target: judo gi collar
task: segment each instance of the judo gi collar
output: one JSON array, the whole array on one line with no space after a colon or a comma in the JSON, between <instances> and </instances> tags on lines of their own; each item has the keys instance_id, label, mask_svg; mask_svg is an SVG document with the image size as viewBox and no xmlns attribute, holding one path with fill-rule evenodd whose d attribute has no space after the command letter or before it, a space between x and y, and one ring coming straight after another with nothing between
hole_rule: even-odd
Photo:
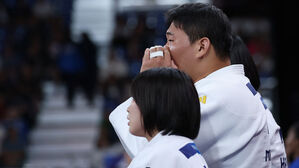
<instances>
[{"instance_id":1,"label":"judo gi collar","mask_svg":"<svg viewBox=\"0 0 299 168\"><path fill-rule=\"evenodd\" d=\"M245 75L244 68L245 67L241 64L233 64L235 65L230 65L217 70L211 73L204 78L196 82L195 84L200 83L200 81L211 78L222 76L224 76L228 74L234 74Z\"/></svg>"}]
</instances>

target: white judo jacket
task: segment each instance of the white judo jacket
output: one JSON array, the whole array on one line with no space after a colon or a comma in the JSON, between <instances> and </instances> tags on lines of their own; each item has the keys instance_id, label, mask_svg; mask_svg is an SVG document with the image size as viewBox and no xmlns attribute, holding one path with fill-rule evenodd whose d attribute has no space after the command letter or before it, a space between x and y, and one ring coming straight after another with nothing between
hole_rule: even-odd
<instances>
[{"instance_id":1,"label":"white judo jacket","mask_svg":"<svg viewBox=\"0 0 299 168\"><path fill-rule=\"evenodd\" d=\"M248 78L244 74L243 65L231 65L220 69L210 74L194 84L198 93L201 104L201 124L199 134L194 141L199 148L209 167L214 168L283 168L287 167L287 162L283 139L280 133L280 128L276 123L271 113L258 92L253 87L250 83ZM131 134L130 135L127 117L127 108L130 104L133 98L129 98L128 100L121 104L110 114L109 119L126 151L132 158L148 143L145 138L137 137Z\"/></svg>"},{"instance_id":2,"label":"white judo jacket","mask_svg":"<svg viewBox=\"0 0 299 168\"><path fill-rule=\"evenodd\" d=\"M170 135L163 135L158 133L150 142L146 144L144 148L136 155L130 164L128 168L208 168L207 164L194 143L191 139L182 136Z\"/></svg>"}]
</instances>

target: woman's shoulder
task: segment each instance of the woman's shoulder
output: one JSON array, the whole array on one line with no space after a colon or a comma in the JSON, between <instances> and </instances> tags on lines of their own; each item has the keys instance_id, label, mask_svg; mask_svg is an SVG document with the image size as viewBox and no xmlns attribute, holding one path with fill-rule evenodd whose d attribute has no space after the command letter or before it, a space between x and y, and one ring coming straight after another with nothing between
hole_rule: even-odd
<instances>
[{"instance_id":1,"label":"woman's shoulder","mask_svg":"<svg viewBox=\"0 0 299 168\"><path fill-rule=\"evenodd\" d=\"M203 165L202 167L206 166L206 168L207 168L205 160L204 160L195 144L194 143L191 139L181 136L171 135L165 135L160 137L159 141L156 141L155 143L148 146L140 153L139 154L138 158L136 157L135 159L142 159L148 165L154 166L157 165L161 166L162 163L164 165L162 166L171 167L193 167L190 165Z\"/></svg>"},{"instance_id":2,"label":"woman's shoulder","mask_svg":"<svg viewBox=\"0 0 299 168\"><path fill-rule=\"evenodd\" d=\"M194 141L186 137L174 135L166 135L162 137L159 143L158 142L156 147L153 148L159 153L155 156L161 157L159 156L164 156L180 159L188 159L194 155L199 154L200 156L200 152L199 150L195 144Z\"/></svg>"},{"instance_id":3,"label":"woman's shoulder","mask_svg":"<svg viewBox=\"0 0 299 168\"><path fill-rule=\"evenodd\" d=\"M169 157L170 162L171 161L176 163L174 164L178 166L176 167L195 167L208 168L207 164L205 160L201 154L200 151L194 142L194 141L186 137L180 136L169 136L164 140L168 139L170 143L168 143L170 145L165 144L165 146L164 150L160 152L160 157ZM167 143L166 141L164 142Z\"/></svg>"}]
</instances>

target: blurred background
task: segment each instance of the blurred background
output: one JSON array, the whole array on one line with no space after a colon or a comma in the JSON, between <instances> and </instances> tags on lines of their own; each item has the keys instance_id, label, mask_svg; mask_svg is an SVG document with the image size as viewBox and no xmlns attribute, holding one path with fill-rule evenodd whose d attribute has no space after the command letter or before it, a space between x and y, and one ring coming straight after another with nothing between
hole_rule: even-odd
<instances>
[{"instance_id":1,"label":"blurred background","mask_svg":"<svg viewBox=\"0 0 299 168\"><path fill-rule=\"evenodd\" d=\"M164 24L166 11L175 5L190 2L205 2L212 3L223 10L230 18L234 30L242 37L249 49L258 68L261 82L260 93L264 96L264 100L282 129L282 135L286 137L288 129L294 122L299 120L298 109L299 100L298 81L289 77L297 75L291 67L296 67L295 60L283 47L284 29L284 20L280 12L282 5L275 1L264 0L118 0L0 0L0 159L0 167L16 167L37 168L41 167L58 168L109 168L126 167L126 156L108 120L109 113L119 104L129 97L129 86L132 79L139 71L144 50L153 45L164 45L166 41L165 34L167 28Z\"/></svg>"}]
</instances>

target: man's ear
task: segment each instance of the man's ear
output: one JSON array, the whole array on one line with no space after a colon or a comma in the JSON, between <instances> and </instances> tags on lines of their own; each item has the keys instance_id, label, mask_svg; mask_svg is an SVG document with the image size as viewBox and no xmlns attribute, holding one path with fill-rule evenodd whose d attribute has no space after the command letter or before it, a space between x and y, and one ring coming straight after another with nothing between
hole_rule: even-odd
<instances>
[{"instance_id":1,"label":"man's ear","mask_svg":"<svg viewBox=\"0 0 299 168\"><path fill-rule=\"evenodd\" d=\"M210 38L204 37L200 39L195 42L197 52L196 50L197 55L196 53L197 58L201 58L199 59L203 58L204 54L205 56L206 54L207 53L209 49L211 44L209 39Z\"/></svg>"}]
</instances>

